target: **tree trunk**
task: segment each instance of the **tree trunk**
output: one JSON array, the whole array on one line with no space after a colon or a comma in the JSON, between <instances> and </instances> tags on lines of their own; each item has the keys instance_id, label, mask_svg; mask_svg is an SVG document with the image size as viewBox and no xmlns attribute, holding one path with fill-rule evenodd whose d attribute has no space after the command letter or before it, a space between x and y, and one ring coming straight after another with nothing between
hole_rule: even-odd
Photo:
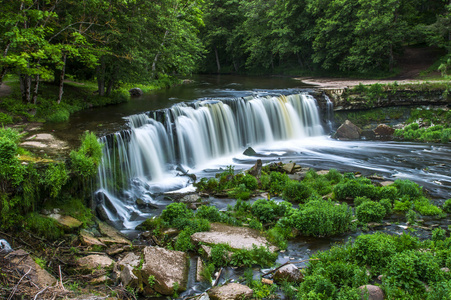
<instances>
[{"instance_id":1,"label":"tree trunk","mask_svg":"<svg viewBox=\"0 0 451 300\"><path fill-rule=\"evenodd\" d=\"M234 60L233 61L233 65L236 73L237 71L238 73L239 68L239 64Z\"/></svg>"},{"instance_id":2,"label":"tree trunk","mask_svg":"<svg viewBox=\"0 0 451 300\"><path fill-rule=\"evenodd\" d=\"M104 96L105 90L105 64L104 57L101 57L101 62L100 66L97 67L97 75L98 91L100 96Z\"/></svg>"},{"instance_id":3,"label":"tree trunk","mask_svg":"<svg viewBox=\"0 0 451 300\"><path fill-rule=\"evenodd\" d=\"M59 91L57 103L60 104L61 100L62 100L64 83L65 71L66 64L66 60L67 56L66 53L63 53L62 59L63 63L62 69L60 74L59 83Z\"/></svg>"},{"instance_id":4,"label":"tree trunk","mask_svg":"<svg viewBox=\"0 0 451 300\"><path fill-rule=\"evenodd\" d=\"M161 53L159 50L155 56L154 60L152 64L152 70L151 77L154 78L155 78L156 74L156 64ZM160 44L161 48L164 46L166 39L166 38L170 31L166 30L164 35L162 43Z\"/></svg>"},{"instance_id":5,"label":"tree trunk","mask_svg":"<svg viewBox=\"0 0 451 300\"><path fill-rule=\"evenodd\" d=\"M7 67L5 67L1 69L0 78L0 88L3 83L3 79L5 76L7 72Z\"/></svg>"},{"instance_id":6,"label":"tree trunk","mask_svg":"<svg viewBox=\"0 0 451 300\"><path fill-rule=\"evenodd\" d=\"M35 104L36 106L37 102L38 92L40 80L40 76L39 74L35 76L35 85L33 91L33 95L32 100L34 105Z\"/></svg>"},{"instance_id":7,"label":"tree trunk","mask_svg":"<svg viewBox=\"0 0 451 300\"><path fill-rule=\"evenodd\" d=\"M216 60L217 68L217 72L220 73L221 67L219 59L218 51L216 45L214 48Z\"/></svg>"},{"instance_id":8,"label":"tree trunk","mask_svg":"<svg viewBox=\"0 0 451 300\"><path fill-rule=\"evenodd\" d=\"M29 75L25 75L21 74L20 77L20 86L22 98L22 100L24 103L28 103L30 102L31 84L31 79Z\"/></svg>"},{"instance_id":9,"label":"tree trunk","mask_svg":"<svg viewBox=\"0 0 451 300\"><path fill-rule=\"evenodd\" d=\"M108 81L108 84L106 90L106 96L110 96L111 94L112 89L114 85L114 81L115 83L114 79L112 79Z\"/></svg>"},{"instance_id":10,"label":"tree trunk","mask_svg":"<svg viewBox=\"0 0 451 300\"><path fill-rule=\"evenodd\" d=\"M302 61L301 57L298 52L297 54L296 52L297 59L301 69L304 69L304 65Z\"/></svg>"}]
</instances>

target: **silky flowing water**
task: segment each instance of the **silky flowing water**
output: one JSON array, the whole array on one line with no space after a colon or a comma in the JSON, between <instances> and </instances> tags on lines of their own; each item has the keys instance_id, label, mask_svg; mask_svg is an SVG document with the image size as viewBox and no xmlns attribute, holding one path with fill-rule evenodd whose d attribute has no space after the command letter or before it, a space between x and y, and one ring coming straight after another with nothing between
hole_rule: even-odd
<instances>
[{"instance_id":1,"label":"silky flowing water","mask_svg":"<svg viewBox=\"0 0 451 300\"><path fill-rule=\"evenodd\" d=\"M170 201L164 199L164 193L178 191L193 191L192 180L185 176L177 176L182 168L198 178L211 177L232 165L236 171L249 169L260 158L264 163L277 162L295 162L300 165L318 170L334 168L342 172L359 172L365 175L380 175L388 180L409 179L420 184L438 205L450 197L451 177L449 166L451 162L451 146L443 144L429 144L373 141L338 141L330 138L329 134L334 128L331 102L327 101L328 112L320 114L317 101L309 92L308 87L295 80L279 78L256 78L225 76L218 77L198 77L194 83L134 99L123 105L97 109L75 116L70 123L56 129L57 134L65 131L64 126L70 126L76 132L89 129L101 134L100 141L105 144L103 160L99 170L99 188L95 194L97 204L103 206L109 217L118 227L129 233L146 218L159 214ZM324 239L301 238L290 242L287 250L279 255L278 263L307 259L313 252L329 248L332 243L341 242L360 233ZM211 203L221 209L234 204L234 200L210 198ZM201 291L206 288L193 282L184 296ZM403 227L396 223L382 229L393 233L402 233ZM232 278L242 274L233 269L226 269L224 278ZM250 145L256 152L256 156L247 156L242 153ZM143 208L137 202L151 204L151 208ZM319 115L326 116L322 121Z\"/></svg>"}]
</instances>

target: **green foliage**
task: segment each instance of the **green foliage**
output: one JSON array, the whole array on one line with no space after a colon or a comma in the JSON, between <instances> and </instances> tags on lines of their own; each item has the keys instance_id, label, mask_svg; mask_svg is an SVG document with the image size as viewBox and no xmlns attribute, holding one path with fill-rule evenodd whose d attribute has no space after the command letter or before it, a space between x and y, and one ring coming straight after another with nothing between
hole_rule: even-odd
<instances>
[{"instance_id":1,"label":"green foliage","mask_svg":"<svg viewBox=\"0 0 451 300\"><path fill-rule=\"evenodd\" d=\"M292 181L287 184L283 190L283 195L284 200L286 200L298 203L305 203L310 196L312 195L313 191L311 187L304 183L295 181Z\"/></svg>"},{"instance_id":2,"label":"green foliage","mask_svg":"<svg viewBox=\"0 0 451 300\"><path fill-rule=\"evenodd\" d=\"M342 174L335 169L330 169L328 173L324 176L333 184L336 184L340 182L342 180L343 176Z\"/></svg>"},{"instance_id":3,"label":"green foliage","mask_svg":"<svg viewBox=\"0 0 451 300\"><path fill-rule=\"evenodd\" d=\"M404 212L410 210L412 208L412 204L411 201L407 200L403 200L405 201L395 201L394 203L393 210L396 211Z\"/></svg>"},{"instance_id":4,"label":"green foliage","mask_svg":"<svg viewBox=\"0 0 451 300\"><path fill-rule=\"evenodd\" d=\"M212 222L220 222L222 218L221 214L218 209L214 206L211 206L203 205L197 209L196 213L196 217L206 219Z\"/></svg>"},{"instance_id":5,"label":"green foliage","mask_svg":"<svg viewBox=\"0 0 451 300\"><path fill-rule=\"evenodd\" d=\"M442 214L442 210L438 207L432 204L429 199L425 198L426 197L422 197L414 201L414 206L415 210L419 212L420 214L430 216L438 215Z\"/></svg>"},{"instance_id":6,"label":"green foliage","mask_svg":"<svg viewBox=\"0 0 451 300\"><path fill-rule=\"evenodd\" d=\"M381 222L385 215L386 215L386 211L383 205L377 202L370 201L366 201L360 205L356 208L356 215L359 221L364 223L375 222Z\"/></svg>"},{"instance_id":7,"label":"green foliage","mask_svg":"<svg viewBox=\"0 0 451 300\"><path fill-rule=\"evenodd\" d=\"M68 121L70 114L68 110L64 109L59 109L48 117L47 120L48 122L55 123L64 122Z\"/></svg>"},{"instance_id":8,"label":"green foliage","mask_svg":"<svg viewBox=\"0 0 451 300\"><path fill-rule=\"evenodd\" d=\"M176 222L177 219L189 219L193 217L193 212L187 208L186 204L182 203L171 203L165 208L161 214L160 218L172 227Z\"/></svg>"},{"instance_id":9,"label":"green foliage","mask_svg":"<svg viewBox=\"0 0 451 300\"><path fill-rule=\"evenodd\" d=\"M358 237L355 241L351 252L354 257L356 261L359 265L366 265L370 267L375 269L375 273L385 268L389 262L391 256L396 253L396 244L390 236L382 233L376 233L369 235L362 235Z\"/></svg>"},{"instance_id":10,"label":"green foliage","mask_svg":"<svg viewBox=\"0 0 451 300\"><path fill-rule=\"evenodd\" d=\"M89 178L97 174L97 168L100 162L102 155L102 145L98 141L94 133L85 132L82 138L82 143L80 147L77 151L73 150L70 154L71 162L71 168L75 174L84 178Z\"/></svg>"},{"instance_id":11,"label":"green foliage","mask_svg":"<svg viewBox=\"0 0 451 300\"><path fill-rule=\"evenodd\" d=\"M409 180L396 179L394 183L395 184L392 185L398 189L398 197L410 197L411 199L415 199L421 196L422 196L422 188L417 184Z\"/></svg>"},{"instance_id":12,"label":"green foliage","mask_svg":"<svg viewBox=\"0 0 451 300\"><path fill-rule=\"evenodd\" d=\"M378 193L378 189L364 178L357 179L351 179L341 183L335 185L334 190L334 194L337 200L343 200L347 198L364 197L371 198L369 199L374 199L378 198L379 194Z\"/></svg>"},{"instance_id":13,"label":"green foliage","mask_svg":"<svg viewBox=\"0 0 451 300\"><path fill-rule=\"evenodd\" d=\"M53 219L45 217L35 213L32 213L26 216L25 223L25 228L30 231L38 235L46 238L47 240L52 241L56 240L62 237L64 233L62 229L59 226L57 222Z\"/></svg>"},{"instance_id":14,"label":"green foliage","mask_svg":"<svg viewBox=\"0 0 451 300\"><path fill-rule=\"evenodd\" d=\"M434 241L438 241L445 240L446 236L446 231L444 229L440 228L435 228L432 232L432 240Z\"/></svg>"},{"instance_id":15,"label":"green foliage","mask_svg":"<svg viewBox=\"0 0 451 300\"><path fill-rule=\"evenodd\" d=\"M211 261L214 266L217 267L227 266L229 263L229 251L231 251L231 249L229 245L225 244L216 244L212 246L211 253Z\"/></svg>"},{"instance_id":16,"label":"green foliage","mask_svg":"<svg viewBox=\"0 0 451 300\"><path fill-rule=\"evenodd\" d=\"M50 196L54 198L58 196L63 186L65 185L69 178L64 162L56 165L52 164L48 166L43 179L43 183L50 191Z\"/></svg>"},{"instance_id":17,"label":"green foliage","mask_svg":"<svg viewBox=\"0 0 451 300\"><path fill-rule=\"evenodd\" d=\"M239 249L234 251L231 257L230 264L234 266L246 266L259 265L263 267L270 266L274 263L278 256L278 254L270 251L268 248L262 246L258 247L254 245L251 250L243 249Z\"/></svg>"},{"instance_id":18,"label":"green foliage","mask_svg":"<svg viewBox=\"0 0 451 300\"><path fill-rule=\"evenodd\" d=\"M287 174L278 172L271 172L268 179L268 177L263 178L263 175L262 178L262 187L266 190L267 190L273 195L279 195L283 192L286 185L291 181L288 176Z\"/></svg>"},{"instance_id":19,"label":"green foliage","mask_svg":"<svg viewBox=\"0 0 451 300\"><path fill-rule=\"evenodd\" d=\"M451 213L451 199L449 199L445 201L443 205L443 210L447 213Z\"/></svg>"},{"instance_id":20,"label":"green foliage","mask_svg":"<svg viewBox=\"0 0 451 300\"><path fill-rule=\"evenodd\" d=\"M302 233L306 235L321 236L332 235L342 233L348 231L351 224L352 212L346 204L337 205L332 201L315 200L307 203L292 215L291 220L292 226L299 230Z\"/></svg>"},{"instance_id":21,"label":"green foliage","mask_svg":"<svg viewBox=\"0 0 451 300\"><path fill-rule=\"evenodd\" d=\"M272 200L259 199L254 202L251 208L252 214L258 218L261 222L265 223L269 223L274 222L279 218L284 216L291 211L291 204L287 202L280 202L278 203Z\"/></svg>"}]
</instances>

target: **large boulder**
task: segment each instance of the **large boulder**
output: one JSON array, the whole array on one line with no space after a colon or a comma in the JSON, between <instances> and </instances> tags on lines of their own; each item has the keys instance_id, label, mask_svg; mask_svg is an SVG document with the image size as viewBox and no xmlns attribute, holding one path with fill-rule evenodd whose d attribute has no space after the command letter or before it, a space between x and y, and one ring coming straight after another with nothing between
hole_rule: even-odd
<instances>
[{"instance_id":1,"label":"large boulder","mask_svg":"<svg viewBox=\"0 0 451 300\"><path fill-rule=\"evenodd\" d=\"M253 290L246 286L236 283L230 283L223 286L211 288L208 292L208 294L211 300L231 300L246 299L250 299L253 294Z\"/></svg>"},{"instance_id":2,"label":"large boulder","mask_svg":"<svg viewBox=\"0 0 451 300\"><path fill-rule=\"evenodd\" d=\"M360 286L359 288L361 291L361 299L370 300L382 300L385 298L382 290L380 287L373 285L363 285L365 286Z\"/></svg>"},{"instance_id":3,"label":"large boulder","mask_svg":"<svg viewBox=\"0 0 451 300\"><path fill-rule=\"evenodd\" d=\"M348 120L346 120L337 130L335 134L335 138L342 140L355 140L360 139L360 137L362 130L358 127Z\"/></svg>"},{"instance_id":4,"label":"large boulder","mask_svg":"<svg viewBox=\"0 0 451 300\"><path fill-rule=\"evenodd\" d=\"M278 269L274 274L274 280L278 282L284 282L282 281L293 282L300 282L303 280L303 276L299 269L294 265L292 264L288 264Z\"/></svg>"},{"instance_id":5,"label":"large boulder","mask_svg":"<svg viewBox=\"0 0 451 300\"><path fill-rule=\"evenodd\" d=\"M373 130L376 137L376 138L386 140L393 139L393 135L395 131L395 129L385 124L379 124L376 129Z\"/></svg>"},{"instance_id":6,"label":"large boulder","mask_svg":"<svg viewBox=\"0 0 451 300\"><path fill-rule=\"evenodd\" d=\"M129 92L130 96L135 97L139 97L143 95L143 91L139 88L135 87L137 88L133 88L129 90Z\"/></svg>"},{"instance_id":7,"label":"large boulder","mask_svg":"<svg viewBox=\"0 0 451 300\"><path fill-rule=\"evenodd\" d=\"M157 292L164 295L171 295L175 292L179 292L186 290L188 278L189 264L189 260L187 254L183 252L169 250L158 247L145 247L143 252L144 262L142 266L141 275L145 284L150 276L154 277L154 283L151 288ZM173 288L178 287L176 291Z\"/></svg>"},{"instance_id":8,"label":"large boulder","mask_svg":"<svg viewBox=\"0 0 451 300\"><path fill-rule=\"evenodd\" d=\"M198 232L193 234L191 238L194 242L208 244L229 244L232 249L244 249L251 250L254 245L258 247L270 244L269 241L256 230L245 227L236 227L218 223L212 223L211 226L210 231L206 232ZM273 252L279 250L274 246L269 246L269 250Z\"/></svg>"},{"instance_id":9,"label":"large boulder","mask_svg":"<svg viewBox=\"0 0 451 300\"><path fill-rule=\"evenodd\" d=\"M35 284L42 288L49 286L53 286L57 281L56 279L45 270L39 266L27 252L21 249L14 251L5 256L5 259L9 261L11 265L15 267L22 275L27 273L28 278Z\"/></svg>"}]
</instances>

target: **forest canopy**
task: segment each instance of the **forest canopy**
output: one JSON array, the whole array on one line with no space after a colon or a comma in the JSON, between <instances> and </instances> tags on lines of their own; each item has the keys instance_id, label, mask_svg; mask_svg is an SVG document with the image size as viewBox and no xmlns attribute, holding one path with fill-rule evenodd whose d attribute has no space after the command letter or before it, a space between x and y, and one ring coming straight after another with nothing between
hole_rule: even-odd
<instances>
[{"instance_id":1,"label":"forest canopy","mask_svg":"<svg viewBox=\"0 0 451 300\"><path fill-rule=\"evenodd\" d=\"M97 80L99 95L108 95L123 82L146 82L166 76L199 72L230 73L284 73L341 72L345 74L368 74L374 72L393 73L399 56L407 45L429 45L443 50L443 69L446 73L451 43L451 3L447 0L213 0L87 0L83 1L65 0L2 0L0 15L0 85L6 74L19 75L23 102L36 103L40 82L52 80L61 86L59 101L62 95L62 83L67 73L82 79Z\"/></svg>"}]
</instances>

